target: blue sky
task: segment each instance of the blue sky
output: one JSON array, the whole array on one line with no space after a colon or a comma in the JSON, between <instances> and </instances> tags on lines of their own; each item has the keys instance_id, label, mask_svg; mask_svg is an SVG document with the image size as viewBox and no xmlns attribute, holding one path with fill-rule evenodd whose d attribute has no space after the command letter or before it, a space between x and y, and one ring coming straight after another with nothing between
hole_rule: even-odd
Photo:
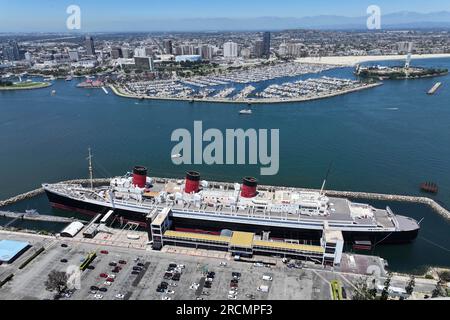
<instances>
[{"instance_id":1,"label":"blue sky","mask_svg":"<svg viewBox=\"0 0 450 320\"><path fill-rule=\"evenodd\" d=\"M102 1L72 0L0 0L0 32L21 31L64 31L67 16L66 9L71 4L79 5L82 13L83 28L88 31L105 30L126 23L130 25L137 21L168 19L224 17L231 18L260 17L265 16L290 17L298 17L324 15L365 16L368 5L375 4L381 7L383 13L402 11L428 12L450 10L450 2L446 0L370 0L347 0L343 1L325 0L304 1L300 0L219 0L172 0L168 1L138 0L119 1L115 0Z\"/></svg>"}]
</instances>

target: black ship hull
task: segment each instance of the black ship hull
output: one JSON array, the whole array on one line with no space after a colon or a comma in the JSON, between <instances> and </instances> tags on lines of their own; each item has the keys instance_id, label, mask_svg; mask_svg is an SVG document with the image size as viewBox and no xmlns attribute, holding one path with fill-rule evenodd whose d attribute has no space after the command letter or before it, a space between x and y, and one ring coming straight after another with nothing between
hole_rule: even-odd
<instances>
[{"instance_id":1,"label":"black ship hull","mask_svg":"<svg viewBox=\"0 0 450 320\"><path fill-rule=\"evenodd\" d=\"M237 231L251 232L260 235L264 232L269 232L269 238L306 240L318 242L322 235L322 231L297 228L293 228L272 226L264 226L253 224L243 224L210 220L201 220L176 217L172 217L172 228L176 230L181 230L202 233L218 234L225 229ZM411 242L416 239L419 229L391 232L379 231L342 231L346 243L352 243L356 241L369 241L373 244L398 244ZM105 213L112 208L106 206L98 205L70 198L53 193L45 190L52 207L59 209L78 212L85 215L94 216L99 213ZM146 215L140 212L118 209L114 209L116 215L125 222L134 222L143 227L147 227Z\"/></svg>"}]
</instances>

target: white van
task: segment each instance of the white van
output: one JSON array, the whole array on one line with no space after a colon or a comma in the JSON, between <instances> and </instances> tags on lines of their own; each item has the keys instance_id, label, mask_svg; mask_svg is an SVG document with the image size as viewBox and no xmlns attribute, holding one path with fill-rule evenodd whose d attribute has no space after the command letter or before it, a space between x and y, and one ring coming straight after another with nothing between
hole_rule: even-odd
<instances>
[{"instance_id":1,"label":"white van","mask_svg":"<svg viewBox=\"0 0 450 320\"><path fill-rule=\"evenodd\" d=\"M265 281L272 281L273 279L271 276L267 275L263 275L262 279Z\"/></svg>"}]
</instances>

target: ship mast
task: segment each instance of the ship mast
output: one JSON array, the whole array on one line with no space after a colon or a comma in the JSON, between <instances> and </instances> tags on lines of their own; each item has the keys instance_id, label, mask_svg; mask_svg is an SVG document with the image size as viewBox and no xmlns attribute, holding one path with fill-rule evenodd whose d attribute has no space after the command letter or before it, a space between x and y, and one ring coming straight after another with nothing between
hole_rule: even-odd
<instances>
[{"instance_id":1,"label":"ship mast","mask_svg":"<svg viewBox=\"0 0 450 320\"><path fill-rule=\"evenodd\" d=\"M89 162L89 172L90 184L90 188L93 189L93 172L92 159L91 148L88 148L88 152L89 154L87 159Z\"/></svg>"}]
</instances>

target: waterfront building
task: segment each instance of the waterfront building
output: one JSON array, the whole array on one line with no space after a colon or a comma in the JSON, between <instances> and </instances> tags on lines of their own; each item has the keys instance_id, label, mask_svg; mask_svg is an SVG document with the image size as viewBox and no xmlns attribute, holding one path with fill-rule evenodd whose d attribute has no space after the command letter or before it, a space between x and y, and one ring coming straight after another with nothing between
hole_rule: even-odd
<instances>
[{"instance_id":1,"label":"waterfront building","mask_svg":"<svg viewBox=\"0 0 450 320\"><path fill-rule=\"evenodd\" d=\"M3 60L14 61L19 61L20 59L20 53L18 45L16 41L10 41L8 42L3 44L2 47L2 56Z\"/></svg>"},{"instance_id":2,"label":"waterfront building","mask_svg":"<svg viewBox=\"0 0 450 320\"><path fill-rule=\"evenodd\" d=\"M224 55L224 57L229 59L236 58L238 55L238 44L234 42L229 41L229 42L224 43L223 49Z\"/></svg>"},{"instance_id":3,"label":"waterfront building","mask_svg":"<svg viewBox=\"0 0 450 320\"><path fill-rule=\"evenodd\" d=\"M95 51L94 42L93 38L90 36L86 36L85 41L86 54L90 56L91 56L95 55Z\"/></svg>"}]
</instances>

